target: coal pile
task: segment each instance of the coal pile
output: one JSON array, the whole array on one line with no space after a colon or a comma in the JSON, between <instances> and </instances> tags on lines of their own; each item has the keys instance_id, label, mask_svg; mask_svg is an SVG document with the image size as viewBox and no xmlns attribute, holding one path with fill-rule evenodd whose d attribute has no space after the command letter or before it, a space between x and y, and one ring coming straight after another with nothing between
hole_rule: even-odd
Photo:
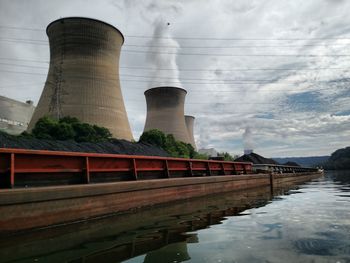
<instances>
[{"instance_id":1,"label":"coal pile","mask_svg":"<svg viewBox=\"0 0 350 263\"><path fill-rule=\"evenodd\" d=\"M42 140L37 139L29 137L14 136L4 133L0 133L0 148L11 148L20 149L39 150L60 151L75 152L98 153L118 154L135 155L158 156L162 156L167 157L170 155L162 149L152 145L143 143L135 143L124 140L113 139L109 141L104 142L92 143L84 142L80 143L73 141L64 141Z\"/></svg>"},{"instance_id":2,"label":"coal pile","mask_svg":"<svg viewBox=\"0 0 350 263\"><path fill-rule=\"evenodd\" d=\"M255 153L249 153L251 154L246 154L236 159L235 160L235 161L242 162L251 162L254 164L272 164L276 165L280 164L272 159L269 159Z\"/></svg>"}]
</instances>

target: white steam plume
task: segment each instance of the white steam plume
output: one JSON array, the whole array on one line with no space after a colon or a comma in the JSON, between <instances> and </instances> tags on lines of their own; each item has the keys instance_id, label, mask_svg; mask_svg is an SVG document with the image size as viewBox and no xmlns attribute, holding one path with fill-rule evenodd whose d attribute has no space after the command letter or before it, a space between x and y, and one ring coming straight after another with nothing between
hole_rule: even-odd
<instances>
[{"instance_id":1,"label":"white steam plume","mask_svg":"<svg viewBox=\"0 0 350 263\"><path fill-rule=\"evenodd\" d=\"M248 126L247 126L244 131L243 136L244 150L253 150L253 141L251 128Z\"/></svg>"},{"instance_id":2,"label":"white steam plume","mask_svg":"<svg viewBox=\"0 0 350 263\"><path fill-rule=\"evenodd\" d=\"M150 83L150 87L165 86L175 86L182 87L179 79L179 72L176 60L177 56L177 52L179 51L180 47L177 41L173 39L169 31L171 24L162 18L158 18L154 24L154 31L152 40L149 43L149 52L147 56L147 61L151 66L154 70L151 72L152 80ZM172 70L161 70L163 69L174 69Z\"/></svg>"}]
</instances>

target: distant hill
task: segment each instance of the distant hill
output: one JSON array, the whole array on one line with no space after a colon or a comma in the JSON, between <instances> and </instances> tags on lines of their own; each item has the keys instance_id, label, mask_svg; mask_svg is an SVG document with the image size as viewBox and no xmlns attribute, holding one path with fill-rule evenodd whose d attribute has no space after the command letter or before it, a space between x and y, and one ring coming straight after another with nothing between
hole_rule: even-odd
<instances>
[{"instance_id":1,"label":"distant hill","mask_svg":"<svg viewBox=\"0 0 350 263\"><path fill-rule=\"evenodd\" d=\"M289 161L285 163L282 163L282 165L291 166L300 166L298 163L290 161Z\"/></svg>"},{"instance_id":2,"label":"distant hill","mask_svg":"<svg viewBox=\"0 0 350 263\"><path fill-rule=\"evenodd\" d=\"M249 153L251 154L246 154L236 159L235 160L235 161L242 162L251 162L254 164L278 164L277 162L272 159L269 159L255 153Z\"/></svg>"},{"instance_id":3,"label":"distant hill","mask_svg":"<svg viewBox=\"0 0 350 263\"><path fill-rule=\"evenodd\" d=\"M317 166L326 162L331 157L329 156L314 156L310 157L297 157L279 158L272 158L279 163L284 164L288 162L292 162L304 167L312 167Z\"/></svg>"},{"instance_id":4,"label":"distant hill","mask_svg":"<svg viewBox=\"0 0 350 263\"><path fill-rule=\"evenodd\" d=\"M325 169L344 170L350 170L350 147L346 147L346 148L339 149L332 153L331 156L327 162L324 166Z\"/></svg>"}]
</instances>

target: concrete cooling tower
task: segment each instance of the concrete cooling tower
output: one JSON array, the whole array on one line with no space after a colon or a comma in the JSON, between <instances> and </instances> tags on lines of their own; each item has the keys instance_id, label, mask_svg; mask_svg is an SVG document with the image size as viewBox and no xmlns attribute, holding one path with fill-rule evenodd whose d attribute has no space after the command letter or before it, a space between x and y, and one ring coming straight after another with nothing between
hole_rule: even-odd
<instances>
[{"instance_id":1,"label":"concrete cooling tower","mask_svg":"<svg viewBox=\"0 0 350 263\"><path fill-rule=\"evenodd\" d=\"M187 129L184 116L184 107L185 97L187 93L185 89L174 87L157 87L146 90L144 94L145 94L147 106L147 113L145 126L144 131L147 131L153 129L157 129L167 134L173 134L176 139L182 141L186 143L191 143Z\"/></svg>"},{"instance_id":2,"label":"concrete cooling tower","mask_svg":"<svg viewBox=\"0 0 350 263\"><path fill-rule=\"evenodd\" d=\"M124 37L118 29L106 23L92 19L73 17L56 20L49 24L46 31L49 39L50 47L50 64L47 79L41 97L29 126L29 131L33 128L38 119L44 116L50 116L58 119L65 116L75 117L84 122L108 128L114 137L121 139L132 140L132 135L125 108L119 81L119 59L121 47L124 41Z\"/></svg>"},{"instance_id":3,"label":"concrete cooling tower","mask_svg":"<svg viewBox=\"0 0 350 263\"><path fill-rule=\"evenodd\" d=\"M194 125L195 117L187 115L185 115L185 121L189 137L191 145L193 146L196 151L196 148L194 136Z\"/></svg>"}]
</instances>

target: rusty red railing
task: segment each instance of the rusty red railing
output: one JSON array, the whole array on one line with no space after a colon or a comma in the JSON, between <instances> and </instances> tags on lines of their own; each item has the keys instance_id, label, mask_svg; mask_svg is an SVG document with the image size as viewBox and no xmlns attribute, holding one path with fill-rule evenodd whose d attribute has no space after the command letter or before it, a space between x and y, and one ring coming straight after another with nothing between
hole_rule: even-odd
<instances>
[{"instance_id":1,"label":"rusty red railing","mask_svg":"<svg viewBox=\"0 0 350 263\"><path fill-rule=\"evenodd\" d=\"M163 178L187 177L221 175L247 174L252 173L252 163L219 161L213 160L203 160L174 158L151 156L143 156L108 154L66 152L34 150L12 149L0 148L0 187L5 188L12 188L15 186L24 186L39 185L83 183L116 181Z\"/></svg>"}]
</instances>

